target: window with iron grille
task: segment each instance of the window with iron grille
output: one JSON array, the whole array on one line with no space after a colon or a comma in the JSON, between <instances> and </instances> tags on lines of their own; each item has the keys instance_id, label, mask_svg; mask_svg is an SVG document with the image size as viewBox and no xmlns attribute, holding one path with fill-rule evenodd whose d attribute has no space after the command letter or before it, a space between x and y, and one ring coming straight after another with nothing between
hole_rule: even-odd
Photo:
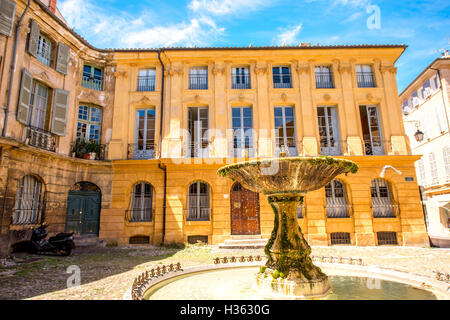
<instances>
[{"instance_id":1,"label":"window with iron grille","mask_svg":"<svg viewBox=\"0 0 450 320\"><path fill-rule=\"evenodd\" d=\"M150 237L148 236L134 236L129 238L129 244L149 244L150 242Z\"/></svg>"},{"instance_id":2,"label":"window with iron grille","mask_svg":"<svg viewBox=\"0 0 450 320\"><path fill-rule=\"evenodd\" d=\"M315 70L316 87L317 89L326 88L334 88L332 70L330 66L317 66L316 65Z\"/></svg>"},{"instance_id":3,"label":"window with iron grille","mask_svg":"<svg viewBox=\"0 0 450 320\"><path fill-rule=\"evenodd\" d=\"M368 88L375 87L375 80L373 70L371 65L357 65L356 67L356 71L358 87L361 88Z\"/></svg>"},{"instance_id":4,"label":"window with iron grille","mask_svg":"<svg viewBox=\"0 0 450 320\"><path fill-rule=\"evenodd\" d=\"M189 73L189 89L194 90L207 90L208 88L208 67L191 67Z\"/></svg>"},{"instance_id":5,"label":"window with iron grille","mask_svg":"<svg viewBox=\"0 0 450 320\"><path fill-rule=\"evenodd\" d=\"M338 232L336 233L331 233L331 244L334 245L350 245L351 243L350 233Z\"/></svg>"},{"instance_id":6,"label":"window with iron grille","mask_svg":"<svg viewBox=\"0 0 450 320\"><path fill-rule=\"evenodd\" d=\"M36 54L37 59L43 63L48 66L50 66L51 60L52 48L52 44L48 37L47 37L42 34L40 34L38 39L37 56Z\"/></svg>"},{"instance_id":7,"label":"window with iron grille","mask_svg":"<svg viewBox=\"0 0 450 320\"><path fill-rule=\"evenodd\" d=\"M152 222L153 200L153 187L150 183L141 182L134 185L132 191L132 196L131 209L129 215L129 220L132 222Z\"/></svg>"},{"instance_id":8,"label":"window with iron grille","mask_svg":"<svg viewBox=\"0 0 450 320\"><path fill-rule=\"evenodd\" d=\"M291 79L290 67L282 66L275 66L277 67L273 67L273 82L274 88L292 88Z\"/></svg>"},{"instance_id":9,"label":"window with iron grille","mask_svg":"<svg viewBox=\"0 0 450 320\"><path fill-rule=\"evenodd\" d=\"M43 187L41 182L36 177L29 175L22 177L20 182L16 197L15 206L12 222L13 225L24 225L37 224L41 221L43 208Z\"/></svg>"},{"instance_id":10,"label":"window with iron grille","mask_svg":"<svg viewBox=\"0 0 450 320\"><path fill-rule=\"evenodd\" d=\"M232 89L249 89L251 88L250 77L250 69L247 67L234 67L236 68L232 68Z\"/></svg>"},{"instance_id":11,"label":"window with iron grille","mask_svg":"<svg viewBox=\"0 0 450 320\"><path fill-rule=\"evenodd\" d=\"M101 131L102 123L102 108L86 105L80 105L78 111L77 133L76 137L76 141L79 142L83 141L88 142L94 141L100 144Z\"/></svg>"},{"instance_id":12,"label":"window with iron grille","mask_svg":"<svg viewBox=\"0 0 450 320\"><path fill-rule=\"evenodd\" d=\"M376 179L371 182L371 189L372 209L374 218L391 218L395 217L395 212L396 206L393 204L389 185L387 181L383 179Z\"/></svg>"},{"instance_id":13,"label":"window with iron grille","mask_svg":"<svg viewBox=\"0 0 450 320\"><path fill-rule=\"evenodd\" d=\"M102 91L103 89L103 70L100 68L88 65L84 65L83 70L83 78L82 85L87 88L95 90Z\"/></svg>"},{"instance_id":14,"label":"window with iron grille","mask_svg":"<svg viewBox=\"0 0 450 320\"><path fill-rule=\"evenodd\" d=\"M203 182L197 181L189 185L188 192L188 205L187 220L192 221L209 221L210 217L210 190L209 185Z\"/></svg>"},{"instance_id":15,"label":"window with iron grille","mask_svg":"<svg viewBox=\"0 0 450 320\"><path fill-rule=\"evenodd\" d=\"M378 245L398 245L397 234L396 232L377 232Z\"/></svg>"},{"instance_id":16,"label":"window with iron grille","mask_svg":"<svg viewBox=\"0 0 450 320\"><path fill-rule=\"evenodd\" d=\"M156 70L153 68L149 69L143 69L139 70L138 81L137 91L142 92L151 91L155 91L155 86Z\"/></svg>"},{"instance_id":17,"label":"window with iron grille","mask_svg":"<svg viewBox=\"0 0 450 320\"><path fill-rule=\"evenodd\" d=\"M204 244L208 244L208 236L204 236L198 235L196 236L188 236L187 239L189 244L195 244L199 243L199 242Z\"/></svg>"},{"instance_id":18,"label":"window with iron grille","mask_svg":"<svg viewBox=\"0 0 450 320\"><path fill-rule=\"evenodd\" d=\"M326 200L326 209L328 218L345 218L349 217L347 204L344 184L338 180L333 180L328 184L327 184L325 188Z\"/></svg>"}]
</instances>

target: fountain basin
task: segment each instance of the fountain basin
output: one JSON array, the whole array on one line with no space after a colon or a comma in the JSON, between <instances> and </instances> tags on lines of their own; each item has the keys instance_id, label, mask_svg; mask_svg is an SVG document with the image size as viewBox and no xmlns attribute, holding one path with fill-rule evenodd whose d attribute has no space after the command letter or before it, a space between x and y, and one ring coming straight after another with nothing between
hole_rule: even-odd
<instances>
[{"instance_id":1,"label":"fountain basin","mask_svg":"<svg viewBox=\"0 0 450 320\"><path fill-rule=\"evenodd\" d=\"M260 267L255 264L247 264L245 265L230 265L226 267L210 266L187 268L184 274L174 274L169 278L157 282L148 289L143 298L149 300L265 300L306 299L301 296L294 296L288 297L276 293L272 290L265 290L257 286L253 278L258 272ZM424 290L415 285L411 285L411 279L407 285L388 276L372 275L363 271L365 267L353 266L349 269L336 269L336 265L332 267L322 266L329 276L333 289L329 295L312 300L425 300L448 299L449 295ZM411 278L409 273L404 279Z\"/></svg>"}]
</instances>

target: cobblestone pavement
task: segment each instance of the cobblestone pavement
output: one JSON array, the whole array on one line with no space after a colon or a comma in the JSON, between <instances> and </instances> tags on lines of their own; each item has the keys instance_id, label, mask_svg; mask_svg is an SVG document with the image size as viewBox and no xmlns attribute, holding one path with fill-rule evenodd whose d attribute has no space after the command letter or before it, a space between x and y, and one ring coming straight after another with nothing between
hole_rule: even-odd
<instances>
[{"instance_id":1,"label":"cobblestone pavement","mask_svg":"<svg viewBox=\"0 0 450 320\"><path fill-rule=\"evenodd\" d=\"M263 250L226 250L211 246L190 246L184 249L166 248L150 246L138 246L140 247L104 248L85 248L76 250L71 257L51 257L16 255L14 260L7 260L0 264L0 299L116 299L120 299L133 282L134 277L148 267L179 262L184 266L191 266L205 264L211 264L214 257L250 255L263 255ZM420 248L390 247L335 247L312 247L312 255L338 256L345 257L362 258L365 264L425 275L433 277L433 271L450 273L450 249ZM67 274L67 268L73 265L79 266L81 271L81 285L67 290L67 280L71 274Z\"/></svg>"}]
</instances>

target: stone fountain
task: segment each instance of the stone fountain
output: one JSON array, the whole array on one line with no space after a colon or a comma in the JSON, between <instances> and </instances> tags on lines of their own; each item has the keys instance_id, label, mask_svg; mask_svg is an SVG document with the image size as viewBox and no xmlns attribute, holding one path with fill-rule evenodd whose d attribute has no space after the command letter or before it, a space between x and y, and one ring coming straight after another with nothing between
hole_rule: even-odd
<instances>
[{"instance_id":1,"label":"stone fountain","mask_svg":"<svg viewBox=\"0 0 450 320\"><path fill-rule=\"evenodd\" d=\"M327 275L314 265L310 256L311 249L304 237L297 220L297 209L303 202L306 193L322 188L340 174L357 173L358 167L353 161L323 157L310 158L306 157L289 157L245 162L226 166L218 170L219 175L238 182L247 189L266 195L275 215L274 226L271 236L265 248L267 259L266 267L262 267L260 272L256 277L258 287L263 290L268 290L273 293L298 298L311 298L325 296L331 291L331 286Z\"/></svg>"}]
</instances>

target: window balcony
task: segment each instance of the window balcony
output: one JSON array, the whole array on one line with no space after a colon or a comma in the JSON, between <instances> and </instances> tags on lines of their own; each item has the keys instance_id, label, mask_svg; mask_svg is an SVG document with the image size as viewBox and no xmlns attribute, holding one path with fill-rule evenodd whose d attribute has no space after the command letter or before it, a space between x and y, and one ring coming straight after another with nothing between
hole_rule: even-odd
<instances>
[{"instance_id":1,"label":"window balcony","mask_svg":"<svg viewBox=\"0 0 450 320\"><path fill-rule=\"evenodd\" d=\"M209 158L209 143L207 142L199 143L201 142L196 142L192 143L189 143L184 145L183 152L185 158Z\"/></svg>"},{"instance_id":2,"label":"window balcony","mask_svg":"<svg viewBox=\"0 0 450 320\"><path fill-rule=\"evenodd\" d=\"M146 92L155 91L155 86L156 80L155 76L139 76L138 78L138 82L137 91L142 92Z\"/></svg>"},{"instance_id":3,"label":"window balcony","mask_svg":"<svg viewBox=\"0 0 450 320\"><path fill-rule=\"evenodd\" d=\"M242 75L232 75L232 89L251 89L250 76L249 74L246 74Z\"/></svg>"},{"instance_id":4,"label":"window balcony","mask_svg":"<svg viewBox=\"0 0 450 320\"><path fill-rule=\"evenodd\" d=\"M365 140L364 143L364 149L365 155L385 155L384 146L389 144L391 142L389 141L371 141Z\"/></svg>"},{"instance_id":5,"label":"window balcony","mask_svg":"<svg viewBox=\"0 0 450 320\"><path fill-rule=\"evenodd\" d=\"M379 203L377 204L372 204L372 209L373 217L376 218L394 218L398 216L399 210L399 205L395 204L383 203Z\"/></svg>"},{"instance_id":6,"label":"window balcony","mask_svg":"<svg viewBox=\"0 0 450 320\"><path fill-rule=\"evenodd\" d=\"M208 88L208 75L204 74L206 75L190 75L189 78L189 89L192 90L207 90Z\"/></svg>"},{"instance_id":7,"label":"window balcony","mask_svg":"<svg viewBox=\"0 0 450 320\"><path fill-rule=\"evenodd\" d=\"M371 88L375 87L374 74L373 72L357 72L357 79L358 87L361 88Z\"/></svg>"},{"instance_id":8,"label":"window balcony","mask_svg":"<svg viewBox=\"0 0 450 320\"><path fill-rule=\"evenodd\" d=\"M348 142L344 140L340 140L338 141L334 140L329 143L328 140L322 140L320 144L320 151L321 155L326 156L340 156L343 154L342 150L342 146L346 144ZM334 144L333 146L331 145Z\"/></svg>"},{"instance_id":9,"label":"window balcony","mask_svg":"<svg viewBox=\"0 0 450 320\"><path fill-rule=\"evenodd\" d=\"M102 91L103 89L103 81L102 79L98 79L88 76L83 76L82 86L87 88L99 91Z\"/></svg>"},{"instance_id":10,"label":"window balcony","mask_svg":"<svg viewBox=\"0 0 450 320\"><path fill-rule=\"evenodd\" d=\"M153 209L151 208L137 208L135 209L127 210L126 213L126 220L129 222L152 222L152 215Z\"/></svg>"},{"instance_id":11,"label":"window balcony","mask_svg":"<svg viewBox=\"0 0 450 320\"><path fill-rule=\"evenodd\" d=\"M52 134L52 133L42 129L31 126L27 126L26 144L35 147L52 152L56 152L56 135Z\"/></svg>"},{"instance_id":12,"label":"window balcony","mask_svg":"<svg viewBox=\"0 0 450 320\"><path fill-rule=\"evenodd\" d=\"M315 73L316 83L316 88L319 89L325 89L334 88L333 80L332 78L332 74L328 72L317 72Z\"/></svg>"},{"instance_id":13,"label":"window balcony","mask_svg":"<svg viewBox=\"0 0 450 320\"><path fill-rule=\"evenodd\" d=\"M327 217L330 218L349 218L351 215L352 205L333 203L335 204L328 204L326 205L326 209Z\"/></svg>"},{"instance_id":14,"label":"window balcony","mask_svg":"<svg viewBox=\"0 0 450 320\"><path fill-rule=\"evenodd\" d=\"M154 159L155 157L155 145L154 143L150 143L142 144L144 143L140 143L138 144L128 144L128 148L127 157L128 160L145 160Z\"/></svg>"}]
</instances>

